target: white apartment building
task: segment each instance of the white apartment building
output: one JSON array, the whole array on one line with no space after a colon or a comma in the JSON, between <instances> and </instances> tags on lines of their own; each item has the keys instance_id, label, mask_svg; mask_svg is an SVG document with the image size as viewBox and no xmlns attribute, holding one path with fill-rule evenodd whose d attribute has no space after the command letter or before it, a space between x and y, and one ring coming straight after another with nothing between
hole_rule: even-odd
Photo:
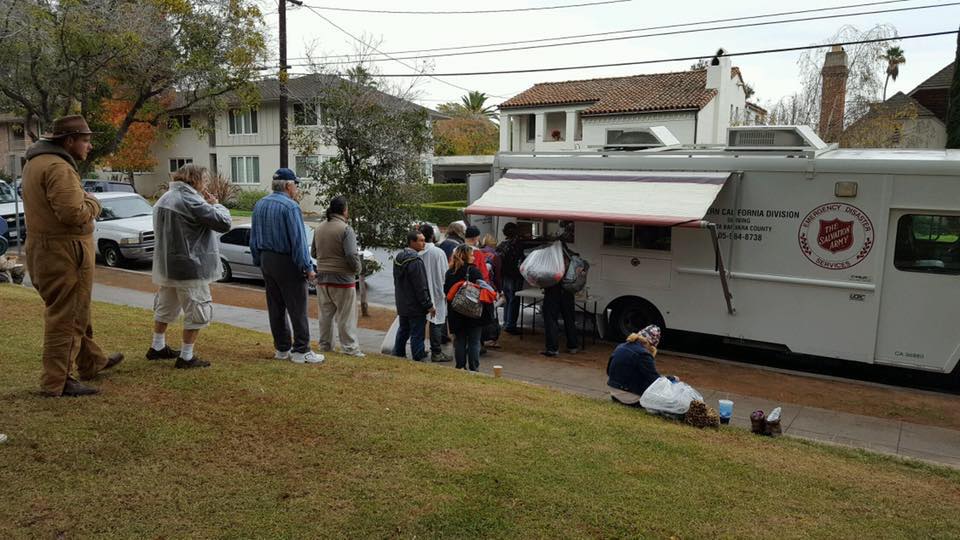
<instances>
[{"instance_id":1,"label":"white apartment building","mask_svg":"<svg viewBox=\"0 0 960 540\"><path fill-rule=\"evenodd\" d=\"M631 130L639 127L666 126L682 144L708 144L725 142L726 130L729 126L755 121L764 110L746 101L746 87L739 69L731 66L729 58L720 55L705 68L680 72L545 83L537 84L500 105L500 150L516 152L590 150L607 145L630 144L636 136Z\"/></svg>"}]
</instances>

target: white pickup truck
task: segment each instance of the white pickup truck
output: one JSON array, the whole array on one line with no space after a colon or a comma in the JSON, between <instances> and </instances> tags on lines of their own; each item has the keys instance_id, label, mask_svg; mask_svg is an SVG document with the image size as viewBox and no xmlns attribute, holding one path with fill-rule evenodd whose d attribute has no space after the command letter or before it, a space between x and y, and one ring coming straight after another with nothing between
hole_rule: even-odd
<instances>
[{"instance_id":1,"label":"white pickup truck","mask_svg":"<svg viewBox=\"0 0 960 540\"><path fill-rule=\"evenodd\" d=\"M97 252L108 266L113 267L121 266L125 261L148 260L152 259L154 247L154 236L152 214L152 207L148 201L139 195L133 193L113 192L93 193L100 200L103 209L95 225L94 238Z\"/></svg>"}]
</instances>

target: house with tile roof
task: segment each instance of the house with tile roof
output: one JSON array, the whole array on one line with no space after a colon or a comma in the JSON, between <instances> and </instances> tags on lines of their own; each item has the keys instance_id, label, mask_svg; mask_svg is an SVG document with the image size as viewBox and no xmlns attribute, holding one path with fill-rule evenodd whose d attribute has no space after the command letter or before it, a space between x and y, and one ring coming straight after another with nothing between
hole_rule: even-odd
<instances>
[{"instance_id":1,"label":"house with tile roof","mask_svg":"<svg viewBox=\"0 0 960 540\"><path fill-rule=\"evenodd\" d=\"M906 94L899 92L883 102L871 106L869 112L845 129L840 139L841 146L867 148L914 148L941 149L945 148L947 138L946 129L947 112L951 83L956 65L952 62Z\"/></svg>"},{"instance_id":2,"label":"house with tile roof","mask_svg":"<svg viewBox=\"0 0 960 540\"><path fill-rule=\"evenodd\" d=\"M187 163L197 163L222 174L243 189L269 190L273 173L279 166L280 121L279 114L279 82L275 79L268 79L257 83L260 100L259 106L252 109L228 108L210 119L203 109L190 110L170 118L170 127L176 127L153 143L153 153L158 163L154 170L137 175L136 185L139 192L151 196L162 183L168 182L171 174ZM288 79L290 128L299 127L322 130L327 121L317 99L328 88L340 80L334 75L313 74ZM291 168L304 177L310 165L337 155L337 147L320 146L314 155L299 155L291 144L288 159ZM397 102L406 106L424 108L419 105L382 93L382 99ZM435 111L425 108L431 120L446 117ZM171 108L178 105L182 96L176 96Z\"/></svg>"},{"instance_id":3,"label":"house with tile roof","mask_svg":"<svg viewBox=\"0 0 960 540\"><path fill-rule=\"evenodd\" d=\"M666 126L682 144L711 144L724 142L727 126L744 123L744 117L757 118L747 108L745 85L739 69L731 66L729 58L720 55L705 68L680 72L558 82L539 83L502 103L500 107L500 151L588 151L610 145L624 144L632 140L631 131L641 127Z\"/></svg>"}]
</instances>

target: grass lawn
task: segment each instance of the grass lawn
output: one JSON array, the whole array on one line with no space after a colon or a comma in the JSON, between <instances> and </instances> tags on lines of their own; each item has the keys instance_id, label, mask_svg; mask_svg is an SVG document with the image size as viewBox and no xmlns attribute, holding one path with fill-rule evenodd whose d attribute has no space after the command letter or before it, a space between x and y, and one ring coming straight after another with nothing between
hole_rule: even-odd
<instances>
[{"instance_id":1,"label":"grass lawn","mask_svg":"<svg viewBox=\"0 0 960 540\"><path fill-rule=\"evenodd\" d=\"M230 209L229 212L232 217L252 217L252 211L248 211L235 209Z\"/></svg>"},{"instance_id":2,"label":"grass lawn","mask_svg":"<svg viewBox=\"0 0 960 540\"><path fill-rule=\"evenodd\" d=\"M0 450L0 538L157 537L305 537L651 537L655 538L770 537L947 538L960 532L960 472L796 440L759 438L740 430L701 431L649 417L638 411L525 384L380 357L357 359L332 356L320 367L271 361L272 345L265 334L216 325L203 333L197 351L215 365L197 372L174 371L171 362L150 363L140 357L149 339L151 317L147 311L102 304L94 306L99 343L129 356L114 373L100 377L101 397L49 399L36 395L42 307L32 290L3 285L0 289L2 371L0 375L0 430L11 438Z\"/></svg>"}]
</instances>

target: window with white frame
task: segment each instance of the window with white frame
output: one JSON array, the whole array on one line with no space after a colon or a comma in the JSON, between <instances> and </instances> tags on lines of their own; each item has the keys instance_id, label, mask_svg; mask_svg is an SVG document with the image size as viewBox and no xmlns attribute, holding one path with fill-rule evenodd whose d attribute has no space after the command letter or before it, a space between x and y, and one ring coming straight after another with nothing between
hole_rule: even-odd
<instances>
[{"instance_id":1,"label":"window with white frame","mask_svg":"<svg viewBox=\"0 0 960 540\"><path fill-rule=\"evenodd\" d=\"M192 158L171 158L169 161L169 172L174 173L178 171L182 167L193 162Z\"/></svg>"},{"instance_id":2,"label":"window with white frame","mask_svg":"<svg viewBox=\"0 0 960 540\"><path fill-rule=\"evenodd\" d=\"M168 128L173 129L188 129L192 128L191 115L187 114L178 114L169 116L167 120L167 124Z\"/></svg>"},{"instance_id":3,"label":"window with white frame","mask_svg":"<svg viewBox=\"0 0 960 540\"><path fill-rule=\"evenodd\" d=\"M255 109L248 109L244 110L238 109L231 109L228 114L229 120L229 134L234 135L258 134L258 111Z\"/></svg>"},{"instance_id":4,"label":"window with white frame","mask_svg":"<svg viewBox=\"0 0 960 540\"><path fill-rule=\"evenodd\" d=\"M235 156L231 158L231 182L238 184L260 184L259 171L259 156Z\"/></svg>"},{"instance_id":5,"label":"window with white frame","mask_svg":"<svg viewBox=\"0 0 960 540\"><path fill-rule=\"evenodd\" d=\"M314 176L320 164L327 159L326 156L313 155L311 156L295 156L295 173L300 178L306 178Z\"/></svg>"},{"instance_id":6,"label":"window with white frame","mask_svg":"<svg viewBox=\"0 0 960 540\"><path fill-rule=\"evenodd\" d=\"M311 102L306 103L298 103L294 104L294 124L298 126L316 126L322 124L322 111L318 104Z\"/></svg>"}]
</instances>

